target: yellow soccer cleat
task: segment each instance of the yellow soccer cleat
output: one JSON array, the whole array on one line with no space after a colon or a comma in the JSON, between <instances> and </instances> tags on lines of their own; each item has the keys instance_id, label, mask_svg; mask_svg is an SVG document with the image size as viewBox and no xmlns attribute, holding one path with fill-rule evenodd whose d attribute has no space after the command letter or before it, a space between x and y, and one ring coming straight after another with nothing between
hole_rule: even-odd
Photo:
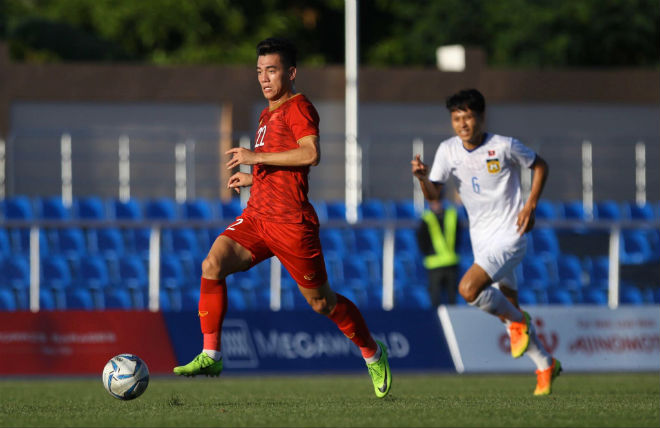
<instances>
[{"instance_id":1,"label":"yellow soccer cleat","mask_svg":"<svg viewBox=\"0 0 660 428\"><path fill-rule=\"evenodd\" d=\"M368 371L373 383L375 393L378 398L383 398L388 394L391 387L392 377L388 361L386 347L380 341L376 341L381 350L381 355L379 360L373 363L367 364Z\"/></svg>"},{"instance_id":2,"label":"yellow soccer cleat","mask_svg":"<svg viewBox=\"0 0 660 428\"><path fill-rule=\"evenodd\" d=\"M222 359L216 361L203 352L198 355L189 363L183 366L178 366L173 369L174 374L190 377L191 376L203 375L210 376L219 376L223 368L223 364Z\"/></svg>"}]
</instances>

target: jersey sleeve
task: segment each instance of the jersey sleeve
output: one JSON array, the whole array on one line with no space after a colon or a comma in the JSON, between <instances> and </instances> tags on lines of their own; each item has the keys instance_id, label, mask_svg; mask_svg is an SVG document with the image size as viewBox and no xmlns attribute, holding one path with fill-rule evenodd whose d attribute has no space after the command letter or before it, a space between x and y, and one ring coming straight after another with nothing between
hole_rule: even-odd
<instances>
[{"instance_id":1,"label":"jersey sleeve","mask_svg":"<svg viewBox=\"0 0 660 428\"><path fill-rule=\"evenodd\" d=\"M296 140L297 141L304 137L311 135L319 136L319 121L320 121L318 113L312 104L308 102L300 102L293 104L289 110L288 120L290 128L291 129Z\"/></svg>"},{"instance_id":2,"label":"jersey sleeve","mask_svg":"<svg viewBox=\"0 0 660 428\"><path fill-rule=\"evenodd\" d=\"M445 183L449 179L451 171L449 159L449 153L447 149L448 143L443 141L439 146L436 152L432 166L429 175L429 180L433 182L441 183Z\"/></svg>"},{"instance_id":3,"label":"jersey sleeve","mask_svg":"<svg viewBox=\"0 0 660 428\"><path fill-rule=\"evenodd\" d=\"M512 137L510 153L512 158L520 165L528 168L531 167L536 158L536 153L518 140Z\"/></svg>"}]
</instances>

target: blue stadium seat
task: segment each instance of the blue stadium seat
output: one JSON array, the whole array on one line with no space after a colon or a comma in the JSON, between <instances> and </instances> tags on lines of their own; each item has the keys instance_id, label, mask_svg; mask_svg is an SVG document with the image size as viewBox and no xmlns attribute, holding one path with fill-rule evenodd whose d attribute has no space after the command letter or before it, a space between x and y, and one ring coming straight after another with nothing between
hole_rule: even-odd
<instances>
[{"instance_id":1,"label":"blue stadium seat","mask_svg":"<svg viewBox=\"0 0 660 428\"><path fill-rule=\"evenodd\" d=\"M12 250L12 246L9 234L6 229L0 227L0 257L7 256L11 254Z\"/></svg>"},{"instance_id":2,"label":"blue stadium seat","mask_svg":"<svg viewBox=\"0 0 660 428\"><path fill-rule=\"evenodd\" d=\"M521 305L537 305L537 299L536 295L532 289L526 288L520 288L518 291L518 300Z\"/></svg>"},{"instance_id":3,"label":"blue stadium seat","mask_svg":"<svg viewBox=\"0 0 660 428\"><path fill-rule=\"evenodd\" d=\"M649 260L651 262L656 262L660 261L660 229L654 228L656 229L652 229L644 230L642 232L648 242L651 249L651 256Z\"/></svg>"},{"instance_id":4,"label":"blue stadium seat","mask_svg":"<svg viewBox=\"0 0 660 428\"><path fill-rule=\"evenodd\" d=\"M56 290L63 290L69 288L72 284L72 275L67 260L62 256L56 255L52 255L47 257L42 258L41 263L42 286Z\"/></svg>"},{"instance_id":5,"label":"blue stadium seat","mask_svg":"<svg viewBox=\"0 0 660 428\"><path fill-rule=\"evenodd\" d=\"M620 290L620 303L624 304L639 305L644 304L644 299L642 293L640 289L634 285L630 284L623 284L622 282Z\"/></svg>"},{"instance_id":6,"label":"blue stadium seat","mask_svg":"<svg viewBox=\"0 0 660 428\"><path fill-rule=\"evenodd\" d=\"M610 200L606 200L597 202L594 206L594 219L601 220L606 220L617 221L621 219L621 210L617 202Z\"/></svg>"},{"instance_id":7,"label":"blue stadium seat","mask_svg":"<svg viewBox=\"0 0 660 428\"><path fill-rule=\"evenodd\" d=\"M380 199L365 199L359 206L359 215L361 219L386 219L392 217L391 208L391 203L386 202Z\"/></svg>"},{"instance_id":8,"label":"blue stadium seat","mask_svg":"<svg viewBox=\"0 0 660 428\"><path fill-rule=\"evenodd\" d=\"M325 201L321 200L310 200L310 202L314 208L320 223L322 224L327 222L328 218L327 205Z\"/></svg>"},{"instance_id":9,"label":"blue stadium seat","mask_svg":"<svg viewBox=\"0 0 660 428\"><path fill-rule=\"evenodd\" d=\"M651 203L647 202L643 204L639 205L637 203L630 201L623 204L623 217L627 219L638 220L652 220L654 217L653 207Z\"/></svg>"},{"instance_id":10,"label":"blue stadium seat","mask_svg":"<svg viewBox=\"0 0 660 428\"><path fill-rule=\"evenodd\" d=\"M11 220L30 220L35 218L35 215L33 203L29 196L22 195L7 197L4 202L5 204L5 210L4 214L6 219Z\"/></svg>"},{"instance_id":11,"label":"blue stadium seat","mask_svg":"<svg viewBox=\"0 0 660 428\"><path fill-rule=\"evenodd\" d=\"M469 230L469 228L465 227L460 227L458 230L456 240L456 246L455 244L456 252L462 257L466 255L471 258L472 254L472 248Z\"/></svg>"},{"instance_id":12,"label":"blue stadium seat","mask_svg":"<svg viewBox=\"0 0 660 428\"><path fill-rule=\"evenodd\" d=\"M550 304L573 305L573 300L571 294L566 289L558 288L548 290L548 296Z\"/></svg>"},{"instance_id":13,"label":"blue stadium seat","mask_svg":"<svg viewBox=\"0 0 660 428\"><path fill-rule=\"evenodd\" d=\"M62 229L59 229L58 249L57 253L63 255L66 259L72 271L72 275L77 276L80 270L80 262L81 258L87 255L87 246L83 230L79 228L66 228Z\"/></svg>"},{"instance_id":14,"label":"blue stadium seat","mask_svg":"<svg viewBox=\"0 0 660 428\"><path fill-rule=\"evenodd\" d=\"M182 310L186 310L191 311L189 310L197 311L198 309L199 300L200 296L200 292L199 287L195 288L190 288L182 292Z\"/></svg>"},{"instance_id":15,"label":"blue stadium seat","mask_svg":"<svg viewBox=\"0 0 660 428\"><path fill-rule=\"evenodd\" d=\"M181 208L182 215L184 219L199 220L209 220L213 219L214 215L212 208L211 202L209 200L201 198L183 202Z\"/></svg>"},{"instance_id":16,"label":"blue stadium seat","mask_svg":"<svg viewBox=\"0 0 660 428\"><path fill-rule=\"evenodd\" d=\"M415 210L414 201L411 199L406 199L402 200L398 200L394 202L394 217L397 219L417 219L420 217Z\"/></svg>"},{"instance_id":17,"label":"blue stadium seat","mask_svg":"<svg viewBox=\"0 0 660 428\"><path fill-rule=\"evenodd\" d=\"M73 227L71 228L67 228L59 229L58 248L57 247L58 252L66 256L73 254L82 255L87 254L87 247L84 233L82 229Z\"/></svg>"},{"instance_id":18,"label":"blue stadium seat","mask_svg":"<svg viewBox=\"0 0 660 428\"><path fill-rule=\"evenodd\" d=\"M544 199L540 199L538 202L535 213L536 219L549 220L555 220L559 218L559 211L555 205L555 204L548 200Z\"/></svg>"},{"instance_id":19,"label":"blue stadium seat","mask_svg":"<svg viewBox=\"0 0 660 428\"><path fill-rule=\"evenodd\" d=\"M178 290L183 286L184 280L184 271L183 266L178 257L173 254L162 254L160 264L160 281L161 289L169 289Z\"/></svg>"},{"instance_id":20,"label":"blue stadium seat","mask_svg":"<svg viewBox=\"0 0 660 428\"><path fill-rule=\"evenodd\" d=\"M4 289L0 289L0 311L17 311L17 306L14 294L11 290Z\"/></svg>"},{"instance_id":21,"label":"blue stadium seat","mask_svg":"<svg viewBox=\"0 0 660 428\"><path fill-rule=\"evenodd\" d=\"M119 262L119 274L121 286L130 289L143 290L147 288L148 280L147 270L143 261L139 258L132 256L125 256Z\"/></svg>"},{"instance_id":22,"label":"blue stadium seat","mask_svg":"<svg viewBox=\"0 0 660 428\"><path fill-rule=\"evenodd\" d=\"M531 231L533 246L533 254L539 256L547 256L555 258L560 254L559 242L555 230L551 228L536 228Z\"/></svg>"},{"instance_id":23,"label":"blue stadium seat","mask_svg":"<svg viewBox=\"0 0 660 428\"><path fill-rule=\"evenodd\" d=\"M181 263L183 270L183 274L188 277L196 276L198 268L197 264L199 259L203 259L206 255L210 246L207 235L204 231L197 233L192 229L183 228L172 230L172 254L176 255ZM204 239L203 243L199 242Z\"/></svg>"},{"instance_id":24,"label":"blue stadium seat","mask_svg":"<svg viewBox=\"0 0 660 428\"><path fill-rule=\"evenodd\" d=\"M580 261L577 256L573 255L561 254L557 260L558 278L560 283L563 288L578 290L582 289L585 284L585 276Z\"/></svg>"},{"instance_id":25,"label":"blue stadium seat","mask_svg":"<svg viewBox=\"0 0 660 428\"><path fill-rule=\"evenodd\" d=\"M183 308L183 294L181 289L166 289L168 290L163 290L159 293L160 311L181 311Z\"/></svg>"},{"instance_id":26,"label":"blue stadium seat","mask_svg":"<svg viewBox=\"0 0 660 428\"><path fill-rule=\"evenodd\" d=\"M409 287L404 291L403 296L403 301L399 303L401 303L401 307L415 309L421 309L426 310L432 308L432 304L427 290L423 288L417 287ZM400 305L396 305L397 307Z\"/></svg>"},{"instance_id":27,"label":"blue stadium seat","mask_svg":"<svg viewBox=\"0 0 660 428\"><path fill-rule=\"evenodd\" d=\"M89 290L82 288L75 288L66 291L66 305L67 309L89 310L102 309L95 307L93 299L91 294Z\"/></svg>"},{"instance_id":28,"label":"blue stadium seat","mask_svg":"<svg viewBox=\"0 0 660 428\"><path fill-rule=\"evenodd\" d=\"M140 220L143 218L142 211L142 204L141 200L135 198L131 198L126 200L114 199L111 200L112 208L112 213L115 219L120 220Z\"/></svg>"},{"instance_id":29,"label":"blue stadium seat","mask_svg":"<svg viewBox=\"0 0 660 428\"><path fill-rule=\"evenodd\" d=\"M654 257L651 247L644 233L639 230L623 230L621 234L620 249L620 263L626 265L634 265L647 263L649 261Z\"/></svg>"},{"instance_id":30,"label":"blue stadium seat","mask_svg":"<svg viewBox=\"0 0 660 428\"><path fill-rule=\"evenodd\" d=\"M362 286L367 286L370 282L369 272L365 263L358 257L348 255L343 260L343 275L346 286L347 285L355 283L362 284Z\"/></svg>"},{"instance_id":31,"label":"blue stadium seat","mask_svg":"<svg viewBox=\"0 0 660 428\"><path fill-rule=\"evenodd\" d=\"M402 252L408 253L413 256L417 256L421 257L417 240L416 231L411 228L400 228L395 230L395 254Z\"/></svg>"},{"instance_id":32,"label":"blue stadium seat","mask_svg":"<svg viewBox=\"0 0 660 428\"><path fill-rule=\"evenodd\" d=\"M474 262L474 259L472 254L461 254L461 256L459 260L458 269L458 276L460 279L464 275Z\"/></svg>"},{"instance_id":33,"label":"blue stadium seat","mask_svg":"<svg viewBox=\"0 0 660 428\"><path fill-rule=\"evenodd\" d=\"M574 200L576 201L566 201L560 204L560 213L562 217L566 219L577 220L585 220L586 217L582 201Z\"/></svg>"},{"instance_id":34,"label":"blue stadium seat","mask_svg":"<svg viewBox=\"0 0 660 428\"><path fill-rule=\"evenodd\" d=\"M242 211L241 203L239 198L234 197L228 201L221 201L218 207L223 219L229 220L233 220L237 217L241 215Z\"/></svg>"},{"instance_id":35,"label":"blue stadium seat","mask_svg":"<svg viewBox=\"0 0 660 428\"><path fill-rule=\"evenodd\" d=\"M607 289L609 276L609 260L607 256L598 256L594 257L585 257L583 264L584 266L584 270L589 274L589 287L596 288Z\"/></svg>"},{"instance_id":36,"label":"blue stadium seat","mask_svg":"<svg viewBox=\"0 0 660 428\"><path fill-rule=\"evenodd\" d=\"M227 289L228 305L232 311L239 310L237 311L242 311L247 309L247 305L245 301L244 297L242 293L239 289L233 289Z\"/></svg>"},{"instance_id":37,"label":"blue stadium seat","mask_svg":"<svg viewBox=\"0 0 660 428\"><path fill-rule=\"evenodd\" d=\"M3 277L3 284L17 291L26 290L30 288L30 269L28 255L16 254L8 257L3 261L2 269Z\"/></svg>"},{"instance_id":38,"label":"blue stadium seat","mask_svg":"<svg viewBox=\"0 0 660 428\"><path fill-rule=\"evenodd\" d=\"M106 291L105 298L105 309L115 309L128 310L133 309L133 304L131 298L131 296L127 290L120 288L110 288Z\"/></svg>"},{"instance_id":39,"label":"blue stadium seat","mask_svg":"<svg viewBox=\"0 0 660 428\"><path fill-rule=\"evenodd\" d=\"M58 220L65 220L71 218L71 214L70 209L64 206L61 196L50 196L52 197L37 198L41 219Z\"/></svg>"},{"instance_id":40,"label":"blue stadium seat","mask_svg":"<svg viewBox=\"0 0 660 428\"><path fill-rule=\"evenodd\" d=\"M107 265L105 259L97 255L89 255L81 259L80 264L80 276L77 282L78 287L94 290L103 290L109 286L111 282Z\"/></svg>"},{"instance_id":41,"label":"blue stadium seat","mask_svg":"<svg viewBox=\"0 0 660 428\"><path fill-rule=\"evenodd\" d=\"M193 229L185 228L179 228L172 230L172 249L175 254L184 254L193 257L207 252L209 245L208 241L201 243L199 242L200 238Z\"/></svg>"},{"instance_id":42,"label":"blue stadium seat","mask_svg":"<svg viewBox=\"0 0 660 428\"><path fill-rule=\"evenodd\" d=\"M74 210L75 217L84 220L102 220L107 218L106 206L102 198L96 196L80 197L75 201Z\"/></svg>"},{"instance_id":43,"label":"blue stadium seat","mask_svg":"<svg viewBox=\"0 0 660 428\"><path fill-rule=\"evenodd\" d=\"M19 228L17 229L9 229L9 235L13 253L29 254L30 250L30 228ZM42 257L49 254L51 245L46 229L39 229L39 252Z\"/></svg>"},{"instance_id":44,"label":"blue stadium seat","mask_svg":"<svg viewBox=\"0 0 660 428\"><path fill-rule=\"evenodd\" d=\"M144 204L144 215L146 219L161 220L174 220L179 218L177 205L174 200L166 197L148 199Z\"/></svg>"},{"instance_id":45,"label":"blue stadium seat","mask_svg":"<svg viewBox=\"0 0 660 428\"><path fill-rule=\"evenodd\" d=\"M324 247L324 259L329 282L331 286L343 284L345 280L344 278L342 257L337 252L331 251L327 252Z\"/></svg>"},{"instance_id":46,"label":"blue stadium seat","mask_svg":"<svg viewBox=\"0 0 660 428\"><path fill-rule=\"evenodd\" d=\"M604 289L589 287L583 291L583 301L585 304L606 305L608 304L608 298L607 293Z\"/></svg>"},{"instance_id":47,"label":"blue stadium seat","mask_svg":"<svg viewBox=\"0 0 660 428\"><path fill-rule=\"evenodd\" d=\"M381 257L383 252L383 229L377 228L356 228L354 232L356 247L357 252L372 252Z\"/></svg>"},{"instance_id":48,"label":"blue stadium seat","mask_svg":"<svg viewBox=\"0 0 660 428\"><path fill-rule=\"evenodd\" d=\"M535 291L540 290L547 290L550 283L549 280L549 275L546 266L542 260L535 258L525 258L522 263L522 267L525 286Z\"/></svg>"},{"instance_id":49,"label":"blue stadium seat","mask_svg":"<svg viewBox=\"0 0 660 428\"><path fill-rule=\"evenodd\" d=\"M335 220L346 221L346 206L344 200L330 200L326 202L327 210L327 214L328 220Z\"/></svg>"},{"instance_id":50,"label":"blue stadium seat","mask_svg":"<svg viewBox=\"0 0 660 428\"><path fill-rule=\"evenodd\" d=\"M40 310L54 310L58 309L62 310L67 308L62 305L58 306L56 299L52 291L46 288L41 287L39 293L39 302Z\"/></svg>"},{"instance_id":51,"label":"blue stadium seat","mask_svg":"<svg viewBox=\"0 0 660 428\"><path fill-rule=\"evenodd\" d=\"M324 254L327 253L333 252L342 257L349 252L345 242L341 230L332 228L322 228L320 231L320 239Z\"/></svg>"},{"instance_id":52,"label":"blue stadium seat","mask_svg":"<svg viewBox=\"0 0 660 428\"><path fill-rule=\"evenodd\" d=\"M99 254L105 259L108 266L111 279L115 283L118 279L119 263L119 259L125 256L124 238L120 230L116 228L106 228L96 229L91 231L95 236L96 245L97 251L95 252Z\"/></svg>"}]
</instances>

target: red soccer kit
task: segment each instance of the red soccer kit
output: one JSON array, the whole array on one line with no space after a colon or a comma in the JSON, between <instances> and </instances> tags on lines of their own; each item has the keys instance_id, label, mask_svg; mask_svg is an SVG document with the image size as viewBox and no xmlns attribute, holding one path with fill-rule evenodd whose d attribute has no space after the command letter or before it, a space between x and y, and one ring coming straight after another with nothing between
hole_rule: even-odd
<instances>
[{"instance_id":1,"label":"red soccer kit","mask_svg":"<svg viewBox=\"0 0 660 428\"><path fill-rule=\"evenodd\" d=\"M307 197L309 166L299 167L288 167L257 164L253 166L253 179L250 198L244 212L222 234L237 242L252 253L251 267L275 254L297 283L307 288L315 288L325 284L327 277L319 236L319 222L314 209ZM319 115L311 103L303 94L297 94L272 110L268 107L261 112L254 148L254 152L280 152L299 148L297 141L306 136L319 135Z\"/></svg>"}]
</instances>

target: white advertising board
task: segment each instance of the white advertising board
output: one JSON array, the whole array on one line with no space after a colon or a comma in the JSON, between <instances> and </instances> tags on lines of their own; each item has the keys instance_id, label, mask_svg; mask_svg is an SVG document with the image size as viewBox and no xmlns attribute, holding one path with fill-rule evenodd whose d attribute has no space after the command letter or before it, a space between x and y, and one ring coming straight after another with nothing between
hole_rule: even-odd
<instances>
[{"instance_id":1,"label":"white advertising board","mask_svg":"<svg viewBox=\"0 0 660 428\"><path fill-rule=\"evenodd\" d=\"M631 306L625 305L613 310L603 306L576 305L572 306L531 306L524 309L530 313L539 338L554 357L560 360L565 371L660 371L660 305ZM438 312L454 363L458 372L472 372L533 371L536 367L526 355L516 360L510 356L509 341L504 325L495 317L470 306L440 306Z\"/></svg>"}]
</instances>

